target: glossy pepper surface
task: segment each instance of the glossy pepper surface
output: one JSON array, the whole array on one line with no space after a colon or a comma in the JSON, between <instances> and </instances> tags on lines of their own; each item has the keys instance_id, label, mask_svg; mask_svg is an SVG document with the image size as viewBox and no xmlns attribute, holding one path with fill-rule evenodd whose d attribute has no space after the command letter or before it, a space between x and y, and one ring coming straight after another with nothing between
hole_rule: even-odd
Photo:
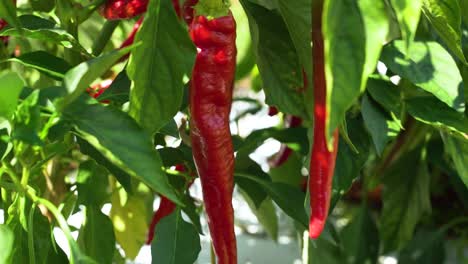
<instances>
[{"instance_id":1,"label":"glossy pepper surface","mask_svg":"<svg viewBox=\"0 0 468 264\"><path fill-rule=\"evenodd\" d=\"M332 137L333 147L331 151L327 148L326 131L326 121L327 117L326 108L326 96L327 92L324 65L324 49L322 29L322 3L319 1L313 8L312 21L313 60L314 68L313 72L314 90L314 136L310 164L309 190L310 194L310 199L311 215L309 223L309 236L314 239L319 237L325 225L330 205L332 179L334 171L338 145L338 130L335 130Z\"/></svg>"},{"instance_id":2,"label":"glossy pepper surface","mask_svg":"<svg viewBox=\"0 0 468 264\"><path fill-rule=\"evenodd\" d=\"M236 24L231 12L229 15L212 19L202 16L195 16L189 28L191 37L198 50L192 75L190 88L191 138L194 159L201 181L205 207L214 249L219 264L232 264L237 263L236 240L234 229L234 220L232 203L234 163L234 155L229 124L229 116L231 108L236 61Z\"/></svg>"},{"instance_id":3,"label":"glossy pepper surface","mask_svg":"<svg viewBox=\"0 0 468 264\"><path fill-rule=\"evenodd\" d=\"M132 18L145 12L148 4L148 0L108 0L101 7L99 10L100 14L107 19L110 20L127 19Z\"/></svg>"}]
</instances>

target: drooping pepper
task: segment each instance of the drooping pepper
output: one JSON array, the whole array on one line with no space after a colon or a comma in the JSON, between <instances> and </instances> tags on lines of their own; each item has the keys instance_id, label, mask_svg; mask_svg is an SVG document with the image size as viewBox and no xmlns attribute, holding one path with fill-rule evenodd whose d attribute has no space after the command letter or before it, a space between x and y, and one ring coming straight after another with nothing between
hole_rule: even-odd
<instances>
[{"instance_id":1,"label":"drooping pepper","mask_svg":"<svg viewBox=\"0 0 468 264\"><path fill-rule=\"evenodd\" d=\"M127 19L132 18L145 12L148 4L148 0L108 0L105 4L100 7L99 11L102 16L107 19L110 20Z\"/></svg>"},{"instance_id":2,"label":"drooping pepper","mask_svg":"<svg viewBox=\"0 0 468 264\"><path fill-rule=\"evenodd\" d=\"M236 239L234 231L234 219L232 203L232 196L234 185L233 175L234 171L234 155L229 123L229 116L231 108L236 61L236 24L231 12L226 16L210 19L204 16L195 15L189 29L191 37L198 50L192 75L190 89L190 109L191 117L190 121L193 156L201 180L204 202L211 236L215 253L219 264L237 264L237 254Z\"/></svg>"},{"instance_id":3,"label":"drooping pepper","mask_svg":"<svg viewBox=\"0 0 468 264\"><path fill-rule=\"evenodd\" d=\"M309 180L310 202L311 214L309 224L309 236L314 239L319 237L325 225L330 205L332 179L334 171L338 145L338 130L335 130L332 137L333 145L333 149L330 151L327 146L326 133L326 121L327 117L326 108L326 96L327 92L325 75L324 46L322 30L322 11L323 1L318 1L313 7L312 20L313 62L314 68L313 72L314 90L314 136L310 164L310 175Z\"/></svg>"}]
</instances>

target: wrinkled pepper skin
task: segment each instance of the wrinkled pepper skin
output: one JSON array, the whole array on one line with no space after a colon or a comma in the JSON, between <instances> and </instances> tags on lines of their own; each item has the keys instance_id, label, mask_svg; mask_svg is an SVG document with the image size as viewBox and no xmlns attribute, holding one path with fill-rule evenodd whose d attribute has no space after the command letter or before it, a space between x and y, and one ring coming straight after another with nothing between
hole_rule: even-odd
<instances>
[{"instance_id":1,"label":"wrinkled pepper skin","mask_svg":"<svg viewBox=\"0 0 468 264\"><path fill-rule=\"evenodd\" d=\"M105 18L109 20L129 19L139 15L145 12L148 4L148 0L108 0L99 10L100 14Z\"/></svg>"},{"instance_id":2,"label":"wrinkled pepper skin","mask_svg":"<svg viewBox=\"0 0 468 264\"><path fill-rule=\"evenodd\" d=\"M328 214L330 204L332 181L334 171L338 145L338 130L335 130L332 137L333 145L333 150L331 151L327 148L326 131L326 120L327 116L326 109L326 96L327 92L324 65L325 67L324 56L324 47L322 29L322 3L318 3L313 7L312 22L313 60L314 68L313 72L314 90L314 136L310 164L309 190L310 194L310 204L311 214L309 224L309 235L313 240L319 237L324 228Z\"/></svg>"},{"instance_id":3,"label":"wrinkled pepper skin","mask_svg":"<svg viewBox=\"0 0 468 264\"><path fill-rule=\"evenodd\" d=\"M191 137L193 156L201 181L205 207L208 218L208 223L215 253L219 264L237 264L237 258L236 239L234 231L234 219L232 203L234 163L234 155L229 124L229 116L231 108L237 49L235 45L236 35L236 24L231 12L229 15L213 19L209 19L203 16L195 16L189 28L191 37L198 50L192 75L190 89Z\"/></svg>"}]
</instances>

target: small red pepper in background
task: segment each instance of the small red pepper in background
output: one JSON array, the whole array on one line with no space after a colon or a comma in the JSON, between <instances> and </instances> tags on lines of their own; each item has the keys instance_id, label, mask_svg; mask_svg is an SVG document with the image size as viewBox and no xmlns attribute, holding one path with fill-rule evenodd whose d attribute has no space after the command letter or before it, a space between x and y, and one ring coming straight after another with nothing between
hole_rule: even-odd
<instances>
[{"instance_id":1,"label":"small red pepper in background","mask_svg":"<svg viewBox=\"0 0 468 264\"><path fill-rule=\"evenodd\" d=\"M108 0L105 4L100 7L99 12L103 17L109 20L128 19L132 18L145 12L148 4L148 0Z\"/></svg>"},{"instance_id":2,"label":"small red pepper in background","mask_svg":"<svg viewBox=\"0 0 468 264\"><path fill-rule=\"evenodd\" d=\"M232 198L234 186L234 152L231 138L229 116L231 110L236 62L236 24L233 16L230 12L227 16L210 19L204 16L195 16L189 28L190 35L198 51L192 75L190 89L190 117L191 139L193 156L202 185L203 197L205 207L214 250L219 264L237 264L237 254L236 237L234 231L234 213L232 205Z\"/></svg>"},{"instance_id":3,"label":"small red pepper in background","mask_svg":"<svg viewBox=\"0 0 468 264\"><path fill-rule=\"evenodd\" d=\"M175 204L164 196L161 196L161 199L159 207L155 212L149 227L147 239L146 244L150 245L153 239L155 234L154 234L156 226L160 221L160 220L169 215L176 209L176 204ZM186 170L184 166L184 165L179 164L175 166L175 170L181 172L185 172ZM193 179L189 184L188 188L189 187L193 184Z\"/></svg>"},{"instance_id":4,"label":"small red pepper in background","mask_svg":"<svg viewBox=\"0 0 468 264\"><path fill-rule=\"evenodd\" d=\"M189 25L192 23L194 15L194 7L198 2L198 0L186 0L183 5L182 9L183 13L183 18L188 25Z\"/></svg>"},{"instance_id":5,"label":"small red pepper in background","mask_svg":"<svg viewBox=\"0 0 468 264\"><path fill-rule=\"evenodd\" d=\"M7 46L9 41L9 36L0 36L0 41L2 41L5 46ZM0 30L1 30L9 24L3 19L0 19Z\"/></svg>"},{"instance_id":6,"label":"small red pepper in background","mask_svg":"<svg viewBox=\"0 0 468 264\"><path fill-rule=\"evenodd\" d=\"M338 145L338 129L335 130L332 137L333 145L332 151L328 150L326 136L326 121L327 117L326 108L326 96L327 92L324 65L324 47L322 29L322 1L318 1L313 7L312 22L313 59L314 93L314 136L310 164L310 170L309 185L311 214L309 224L309 236L314 239L319 237L325 225L330 205L331 190Z\"/></svg>"},{"instance_id":7,"label":"small red pepper in background","mask_svg":"<svg viewBox=\"0 0 468 264\"><path fill-rule=\"evenodd\" d=\"M269 106L268 113L269 116L274 116L278 114L279 113L278 109L274 106Z\"/></svg>"},{"instance_id":8,"label":"small red pepper in background","mask_svg":"<svg viewBox=\"0 0 468 264\"><path fill-rule=\"evenodd\" d=\"M182 18L182 11L180 5L179 0L172 0L172 2L174 9L176 13L179 18Z\"/></svg>"}]
</instances>

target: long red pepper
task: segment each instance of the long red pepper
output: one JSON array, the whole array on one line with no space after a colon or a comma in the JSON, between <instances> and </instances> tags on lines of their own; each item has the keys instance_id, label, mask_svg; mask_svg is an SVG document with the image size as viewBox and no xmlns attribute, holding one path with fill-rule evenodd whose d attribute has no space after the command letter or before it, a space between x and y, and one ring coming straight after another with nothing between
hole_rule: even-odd
<instances>
[{"instance_id":1,"label":"long red pepper","mask_svg":"<svg viewBox=\"0 0 468 264\"><path fill-rule=\"evenodd\" d=\"M208 218L208 223L215 253L219 264L237 264L237 256L236 239L234 231L234 219L232 203L234 163L234 155L229 124L229 116L231 108L236 61L236 24L231 12L226 16L210 19L204 16L195 16L189 28L191 37L198 50L192 75L190 89L191 137L193 156L201 181L205 207Z\"/></svg>"},{"instance_id":2,"label":"long red pepper","mask_svg":"<svg viewBox=\"0 0 468 264\"><path fill-rule=\"evenodd\" d=\"M312 23L313 59L314 68L313 73L315 106L314 107L314 135L310 165L310 170L309 185L311 214L309 224L309 236L314 239L319 237L325 225L330 205L331 190L338 145L338 130L335 130L332 137L333 143L333 150L329 151L327 147L326 132L326 120L327 116L326 109L326 83L324 67L324 47L322 29L322 1L317 1L318 3L313 6Z\"/></svg>"}]
</instances>

